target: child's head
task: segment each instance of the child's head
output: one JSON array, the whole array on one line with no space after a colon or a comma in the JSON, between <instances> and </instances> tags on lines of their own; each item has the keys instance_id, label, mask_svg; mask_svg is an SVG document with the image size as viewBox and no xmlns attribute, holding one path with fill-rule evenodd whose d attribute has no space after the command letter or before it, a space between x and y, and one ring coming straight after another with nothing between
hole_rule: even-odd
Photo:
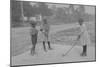
<instances>
[{"instance_id":1,"label":"child's head","mask_svg":"<svg viewBox=\"0 0 100 67\"><path fill-rule=\"evenodd\" d=\"M79 25L82 25L84 21L81 17L78 21Z\"/></svg>"},{"instance_id":2,"label":"child's head","mask_svg":"<svg viewBox=\"0 0 100 67\"><path fill-rule=\"evenodd\" d=\"M36 27L36 23L31 23L32 28L33 27Z\"/></svg>"}]
</instances>

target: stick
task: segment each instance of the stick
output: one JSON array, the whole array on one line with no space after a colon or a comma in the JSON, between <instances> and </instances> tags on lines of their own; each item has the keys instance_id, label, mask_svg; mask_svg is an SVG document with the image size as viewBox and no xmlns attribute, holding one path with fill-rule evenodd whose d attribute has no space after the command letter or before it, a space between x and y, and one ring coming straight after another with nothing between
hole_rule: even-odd
<instances>
[{"instance_id":1,"label":"stick","mask_svg":"<svg viewBox=\"0 0 100 67\"><path fill-rule=\"evenodd\" d=\"M67 55L75 46L77 44L72 45L72 46L66 53L62 55L63 57Z\"/></svg>"},{"instance_id":2,"label":"stick","mask_svg":"<svg viewBox=\"0 0 100 67\"><path fill-rule=\"evenodd\" d=\"M77 44L72 45L72 46L66 53L62 55L63 57L67 55L75 46ZM76 38L75 42L79 40L80 39L80 35L78 35L77 40Z\"/></svg>"}]
</instances>

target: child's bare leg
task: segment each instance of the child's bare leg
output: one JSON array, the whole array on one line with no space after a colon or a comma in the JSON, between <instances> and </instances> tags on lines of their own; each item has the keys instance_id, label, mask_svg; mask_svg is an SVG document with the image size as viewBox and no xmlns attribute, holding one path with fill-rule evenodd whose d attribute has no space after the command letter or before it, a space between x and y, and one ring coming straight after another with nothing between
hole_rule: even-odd
<instances>
[{"instance_id":1,"label":"child's bare leg","mask_svg":"<svg viewBox=\"0 0 100 67\"><path fill-rule=\"evenodd\" d=\"M84 45L83 47L83 51L81 55L82 56L87 56L87 45Z\"/></svg>"},{"instance_id":2,"label":"child's bare leg","mask_svg":"<svg viewBox=\"0 0 100 67\"><path fill-rule=\"evenodd\" d=\"M51 50L52 50L50 42L48 38L48 34L45 35L46 39L46 40L48 44L48 49Z\"/></svg>"},{"instance_id":3,"label":"child's bare leg","mask_svg":"<svg viewBox=\"0 0 100 67\"><path fill-rule=\"evenodd\" d=\"M32 55L36 54L35 49L35 45L34 45L31 50L31 55Z\"/></svg>"},{"instance_id":4,"label":"child's bare leg","mask_svg":"<svg viewBox=\"0 0 100 67\"><path fill-rule=\"evenodd\" d=\"M45 44L45 41L43 41L43 47L45 52L47 52Z\"/></svg>"},{"instance_id":5,"label":"child's bare leg","mask_svg":"<svg viewBox=\"0 0 100 67\"><path fill-rule=\"evenodd\" d=\"M49 50L52 50L50 43L50 41L48 41L48 46Z\"/></svg>"},{"instance_id":6,"label":"child's bare leg","mask_svg":"<svg viewBox=\"0 0 100 67\"><path fill-rule=\"evenodd\" d=\"M35 52L35 48L37 41L37 36L34 37L32 34L32 46L31 51L31 55L33 55L37 52ZM34 38L35 38L35 39L34 40Z\"/></svg>"}]
</instances>

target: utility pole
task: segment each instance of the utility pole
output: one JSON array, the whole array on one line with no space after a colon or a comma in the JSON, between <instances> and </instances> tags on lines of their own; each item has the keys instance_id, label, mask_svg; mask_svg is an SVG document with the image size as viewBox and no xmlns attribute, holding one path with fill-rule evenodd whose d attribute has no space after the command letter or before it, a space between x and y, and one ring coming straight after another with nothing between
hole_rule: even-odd
<instances>
[{"instance_id":1,"label":"utility pole","mask_svg":"<svg viewBox=\"0 0 100 67\"><path fill-rule=\"evenodd\" d=\"M22 21L24 24L24 16L23 5L23 1L20 2L21 8L21 13Z\"/></svg>"}]
</instances>

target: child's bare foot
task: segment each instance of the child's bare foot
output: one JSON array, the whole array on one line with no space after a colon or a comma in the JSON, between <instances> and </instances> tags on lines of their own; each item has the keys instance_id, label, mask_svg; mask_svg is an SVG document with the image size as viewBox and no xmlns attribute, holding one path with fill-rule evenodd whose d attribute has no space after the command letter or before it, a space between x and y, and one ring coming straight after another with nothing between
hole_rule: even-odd
<instances>
[{"instance_id":1,"label":"child's bare foot","mask_svg":"<svg viewBox=\"0 0 100 67\"><path fill-rule=\"evenodd\" d=\"M83 53L79 56L83 56L84 57L88 55L85 53Z\"/></svg>"},{"instance_id":2,"label":"child's bare foot","mask_svg":"<svg viewBox=\"0 0 100 67\"><path fill-rule=\"evenodd\" d=\"M31 55L33 56L37 53L32 53Z\"/></svg>"},{"instance_id":3,"label":"child's bare foot","mask_svg":"<svg viewBox=\"0 0 100 67\"><path fill-rule=\"evenodd\" d=\"M48 50L44 49L45 52L48 52L46 51Z\"/></svg>"},{"instance_id":4,"label":"child's bare foot","mask_svg":"<svg viewBox=\"0 0 100 67\"><path fill-rule=\"evenodd\" d=\"M31 51L31 55L33 56L37 53L35 51Z\"/></svg>"},{"instance_id":5,"label":"child's bare foot","mask_svg":"<svg viewBox=\"0 0 100 67\"><path fill-rule=\"evenodd\" d=\"M49 50L53 50L53 48L48 48Z\"/></svg>"}]
</instances>

